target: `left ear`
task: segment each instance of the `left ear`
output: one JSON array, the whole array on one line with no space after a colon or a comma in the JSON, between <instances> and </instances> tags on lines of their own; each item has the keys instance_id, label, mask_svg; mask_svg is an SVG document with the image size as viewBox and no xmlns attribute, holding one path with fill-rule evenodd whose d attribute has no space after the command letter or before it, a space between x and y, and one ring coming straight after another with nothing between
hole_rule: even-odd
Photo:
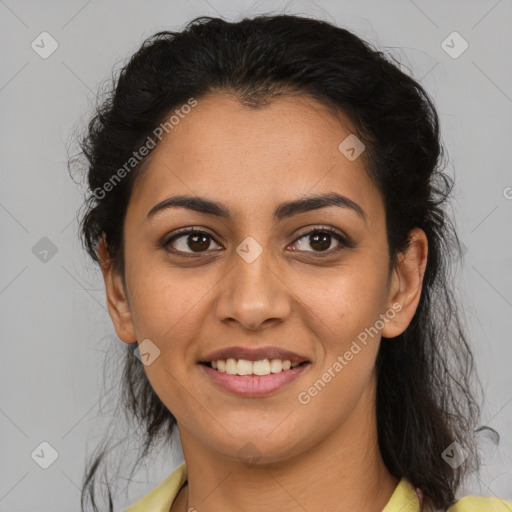
<instances>
[{"instance_id":1,"label":"left ear","mask_svg":"<svg viewBox=\"0 0 512 512\"><path fill-rule=\"evenodd\" d=\"M393 338L403 333L411 321L416 311L420 298L427 261L428 247L428 242L425 232L419 228L414 228L410 233L410 242L405 252L399 254L399 261L393 272L390 288L388 307L397 313L392 320L386 323L382 331L382 337Z\"/></svg>"}]
</instances>

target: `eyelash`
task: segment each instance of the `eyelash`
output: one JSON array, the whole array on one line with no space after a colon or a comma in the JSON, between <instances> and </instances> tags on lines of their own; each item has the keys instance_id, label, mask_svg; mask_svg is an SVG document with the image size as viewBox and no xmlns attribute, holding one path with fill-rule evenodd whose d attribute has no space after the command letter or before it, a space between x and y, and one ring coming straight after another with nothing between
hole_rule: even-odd
<instances>
[{"instance_id":1,"label":"eyelash","mask_svg":"<svg viewBox=\"0 0 512 512\"><path fill-rule=\"evenodd\" d=\"M325 257L339 252L345 248L350 248L354 245L349 241L335 229L328 226L324 227L317 227L309 231L300 234L293 242L293 244L299 240L318 233L327 233L336 239L341 244L337 248L324 251L303 251L308 252L316 253L316 257ZM202 256L209 251L205 251L196 253L188 253L186 252L168 248L172 242L186 235L191 235L196 234L205 235L217 243L212 235L205 231L194 228L181 228L170 238L163 241L162 246L164 248L170 252L181 256L194 258ZM298 252L303 252L299 250Z\"/></svg>"}]
</instances>

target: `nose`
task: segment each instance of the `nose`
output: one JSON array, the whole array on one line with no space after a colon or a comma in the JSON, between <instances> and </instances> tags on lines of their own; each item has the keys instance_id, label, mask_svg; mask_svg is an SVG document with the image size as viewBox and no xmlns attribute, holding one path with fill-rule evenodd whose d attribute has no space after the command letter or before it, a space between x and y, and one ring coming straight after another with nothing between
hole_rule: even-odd
<instances>
[{"instance_id":1,"label":"nose","mask_svg":"<svg viewBox=\"0 0 512 512\"><path fill-rule=\"evenodd\" d=\"M222 281L218 289L219 295L216 302L216 316L220 322L237 323L245 329L253 331L284 322L289 316L292 311L290 290L284 281L283 272L279 272L279 267L270 249L264 249L254 261L246 260L236 252L233 253L231 269Z\"/></svg>"}]
</instances>

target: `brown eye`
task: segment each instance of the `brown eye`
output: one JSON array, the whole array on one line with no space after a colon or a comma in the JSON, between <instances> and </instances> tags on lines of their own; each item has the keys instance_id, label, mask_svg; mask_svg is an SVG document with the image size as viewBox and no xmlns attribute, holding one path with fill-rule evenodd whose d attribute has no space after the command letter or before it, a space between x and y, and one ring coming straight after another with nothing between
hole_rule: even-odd
<instances>
[{"instance_id":1,"label":"brown eye","mask_svg":"<svg viewBox=\"0 0 512 512\"><path fill-rule=\"evenodd\" d=\"M333 254L347 247L348 248L353 246L339 232L329 227L323 227L314 229L302 234L294 243L299 246L292 251L298 251L315 253L319 256L326 254ZM189 255L200 255L204 253L208 253L213 241L217 244L216 250L224 248L216 243L212 235L204 231L191 228L184 228L179 230L170 238L162 243L162 246L171 252L178 254ZM334 241L338 242L336 247L331 247Z\"/></svg>"},{"instance_id":2,"label":"brown eye","mask_svg":"<svg viewBox=\"0 0 512 512\"><path fill-rule=\"evenodd\" d=\"M341 234L331 228L325 227L327 228L318 228L303 234L294 242L299 245L299 249L308 252L336 252L349 245ZM333 239L338 242L338 246L331 250L331 246ZM308 245L312 250L307 249Z\"/></svg>"},{"instance_id":3,"label":"brown eye","mask_svg":"<svg viewBox=\"0 0 512 512\"><path fill-rule=\"evenodd\" d=\"M179 233L171 237L164 245L166 247L170 246L172 251L187 253L201 253L206 251L210 248L211 242L213 240L212 236L205 232L191 229L186 229L184 230L180 230ZM217 246L221 249L223 247Z\"/></svg>"}]
</instances>

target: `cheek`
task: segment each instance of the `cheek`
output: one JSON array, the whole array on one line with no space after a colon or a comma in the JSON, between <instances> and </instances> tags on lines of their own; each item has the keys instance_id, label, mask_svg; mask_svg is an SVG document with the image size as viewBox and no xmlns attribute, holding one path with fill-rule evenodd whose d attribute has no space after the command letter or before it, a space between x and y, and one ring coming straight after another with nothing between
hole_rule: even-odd
<instances>
[{"instance_id":1,"label":"cheek","mask_svg":"<svg viewBox=\"0 0 512 512\"><path fill-rule=\"evenodd\" d=\"M137 267L135 254L132 254L131 270L127 264L127 282L130 298L130 305L132 320L139 345L146 340L151 341L149 345L157 356L151 364L145 366L146 373L155 391L162 399L161 390L179 387L174 381L174 375L182 381L186 376L185 362L187 351L195 339L200 339L201 317L204 313L205 293L214 284L208 285L205 280L188 278L185 272L156 265L147 268Z\"/></svg>"},{"instance_id":2,"label":"cheek","mask_svg":"<svg viewBox=\"0 0 512 512\"><path fill-rule=\"evenodd\" d=\"M314 334L318 337L317 350L318 363L296 398L299 404L302 419L307 423L311 418L312 424L321 416L324 430L330 431L346 421L365 393L369 392L373 377L376 359L380 343L380 329L376 329L375 325L382 311L380 302L376 299L378 288L368 280L363 283L358 279L340 279L338 290L333 290L331 294L327 291L321 297L324 305L322 316L316 319Z\"/></svg>"},{"instance_id":3,"label":"cheek","mask_svg":"<svg viewBox=\"0 0 512 512\"><path fill-rule=\"evenodd\" d=\"M157 263L154 263L144 270L138 269L130 274L129 288L131 298L130 302L134 326L138 339L149 338L161 344L163 349L171 342L176 349L180 339L187 338L187 333L198 324L197 316L203 301L207 300L207 293L215 284L215 278L206 272L200 277L193 274L194 269L179 269Z\"/></svg>"},{"instance_id":4,"label":"cheek","mask_svg":"<svg viewBox=\"0 0 512 512\"><path fill-rule=\"evenodd\" d=\"M301 275L288 275L288 285L297 297L302 309L303 321L308 317L309 329L322 340L327 352L335 351L342 353L349 348L351 341L360 334L374 325L386 308L386 284L385 263L359 252L339 266L328 269L315 269Z\"/></svg>"},{"instance_id":5,"label":"cheek","mask_svg":"<svg viewBox=\"0 0 512 512\"><path fill-rule=\"evenodd\" d=\"M379 346L381 325L378 321L386 306L384 263L362 256L348 264L332 270L328 277L325 273L322 279L310 273L302 282L300 300L303 304L303 321L308 317L309 328L315 337L316 358L318 363L308 382L309 387L302 390L304 394L301 403L307 402L306 408L311 407L310 411L318 409L318 414L328 404L333 405L333 409L327 407L322 414L334 421L342 414L346 414L355 404L370 382Z\"/></svg>"}]
</instances>

